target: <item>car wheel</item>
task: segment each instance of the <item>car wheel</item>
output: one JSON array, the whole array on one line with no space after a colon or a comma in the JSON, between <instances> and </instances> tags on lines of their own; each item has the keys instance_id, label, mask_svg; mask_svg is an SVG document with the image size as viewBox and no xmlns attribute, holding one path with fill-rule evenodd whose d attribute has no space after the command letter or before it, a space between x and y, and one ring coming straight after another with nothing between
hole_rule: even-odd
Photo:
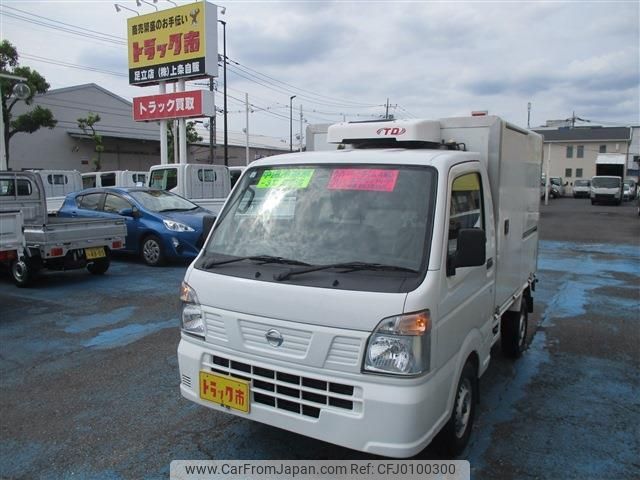
<instances>
[{"instance_id":1,"label":"car wheel","mask_svg":"<svg viewBox=\"0 0 640 480\"><path fill-rule=\"evenodd\" d=\"M11 265L11 273L15 284L19 287L27 287L31 282L35 274L35 270L26 258L14 259Z\"/></svg>"},{"instance_id":2,"label":"car wheel","mask_svg":"<svg viewBox=\"0 0 640 480\"><path fill-rule=\"evenodd\" d=\"M454 457L460 454L466 446L469 440L475 415L476 406L478 397L478 381L476 372L476 368L471 360L467 360L460 377L456 390L453 408L450 419L438 435L436 439L437 446L443 454Z\"/></svg>"},{"instance_id":3,"label":"car wheel","mask_svg":"<svg viewBox=\"0 0 640 480\"><path fill-rule=\"evenodd\" d=\"M595 200L592 199L591 201L591 205L595 205L596 204Z\"/></svg>"},{"instance_id":4,"label":"car wheel","mask_svg":"<svg viewBox=\"0 0 640 480\"><path fill-rule=\"evenodd\" d=\"M164 254L161 240L155 235L148 235L143 241L141 249L141 254L142 258L147 265L154 266L159 266L165 263L165 256Z\"/></svg>"},{"instance_id":5,"label":"car wheel","mask_svg":"<svg viewBox=\"0 0 640 480\"><path fill-rule=\"evenodd\" d=\"M511 358L516 358L520 357L525 348L528 318L525 300L523 298L519 312L509 311L504 313L501 322L501 348L504 355Z\"/></svg>"},{"instance_id":6,"label":"car wheel","mask_svg":"<svg viewBox=\"0 0 640 480\"><path fill-rule=\"evenodd\" d=\"M97 275L101 275L105 273L109 269L110 265L110 258L107 252L107 256L93 261L87 264L87 270L91 273Z\"/></svg>"}]
</instances>

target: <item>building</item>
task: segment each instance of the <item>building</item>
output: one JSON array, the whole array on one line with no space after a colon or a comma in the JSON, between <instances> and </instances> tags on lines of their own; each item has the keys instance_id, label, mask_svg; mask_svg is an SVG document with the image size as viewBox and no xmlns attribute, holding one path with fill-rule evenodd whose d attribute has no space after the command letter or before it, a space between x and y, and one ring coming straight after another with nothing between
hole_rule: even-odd
<instances>
[{"instance_id":1,"label":"building","mask_svg":"<svg viewBox=\"0 0 640 480\"><path fill-rule=\"evenodd\" d=\"M37 95L29 109L37 105L50 109L58 123L54 129L42 128L32 134L18 133L10 141L9 166L12 170L31 169L47 169L76 170L83 172L95 171L96 155L94 141L78 127L77 118L86 118L90 112L100 114L101 120L95 126L96 132L103 137L104 151L101 155L101 170L148 170L150 166L160 164L159 122L134 122L132 118L132 103L95 84L87 84L52 90L43 95ZM273 138L253 135L249 142L249 161L263 157L288 152L287 144L278 144ZM245 165L246 161L244 134L229 134L228 157L229 165ZM202 135L205 141L188 146L188 163L211 163L207 132ZM224 164L223 147L219 142L222 135L218 135L215 151L215 164ZM20 114L19 106L25 105L16 104L14 115Z\"/></svg>"},{"instance_id":2,"label":"building","mask_svg":"<svg viewBox=\"0 0 640 480\"><path fill-rule=\"evenodd\" d=\"M544 137L544 156L543 171L546 171L548 160L550 177L561 177L572 186L574 180L583 178L588 179L595 175L597 154L608 153L626 154L627 160L625 171L625 176L638 177L638 164L634 162L634 156L638 157L638 152L633 150L638 148L638 140L632 138L632 134L638 136L638 127L567 126L551 127L554 121L549 121L546 126L534 130Z\"/></svg>"}]
</instances>

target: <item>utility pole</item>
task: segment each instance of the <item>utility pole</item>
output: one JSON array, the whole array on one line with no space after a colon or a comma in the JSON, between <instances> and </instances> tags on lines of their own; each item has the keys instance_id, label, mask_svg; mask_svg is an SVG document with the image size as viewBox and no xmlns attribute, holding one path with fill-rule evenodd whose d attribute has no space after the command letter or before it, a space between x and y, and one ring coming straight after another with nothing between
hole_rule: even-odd
<instances>
[{"instance_id":1,"label":"utility pole","mask_svg":"<svg viewBox=\"0 0 640 480\"><path fill-rule=\"evenodd\" d=\"M209 160L210 164L213 164L215 160L214 156L215 146L214 134L215 128L215 117L216 113L215 108L214 78L212 75L209 79L209 89L214 99L213 117L209 117Z\"/></svg>"},{"instance_id":2,"label":"utility pole","mask_svg":"<svg viewBox=\"0 0 640 480\"><path fill-rule=\"evenodd\" d=\"M248 93L245 93L246 121L246 158L245 165L249 165L249 106Z\"/></svg>"},{"instance_id":3,"label":"utility pole","mask_svg":"<svg viewBox=\"0 0 640 480\"><path fill-rule=\"evenodd\" d=\"M528 111L527 122L527 128L530 129L530 124L531 106L531 102L528 102L527 107Z\"/></svg>"},{"instance_id":4,"label":"utility pole","mask_svg":"<svg viewBox=\"0 0 640 480\"><path fill-rule=\"evenodd\" d=\"M386 103L385 115L385 119L389 119L389 98L387 98Z\"/></svg>"},{"instance_id":5,"label":"utility pole","mask_svg":"<svg viewBox=\"0 0 640 480\"><path fill-rule=\"evenodd\" d=\"M299 151L302 152L302 148L303 144L302 145L303 137L303 108L301 104L300 107L300 136L299 141L300 139L299 147Z\"/></svg>"},{"instance_id":6,"label":"utility pole","mask_svg":"<svg viewBox=\"0 0 640 480\"><path fill-rule=\"evenodd\" d=\"M292 117L292 103L294 98L296 98L296 95L292 95L291 97L290 95L290 146L290 152L294 151L293 150L292 143L293 142Z\"/></svg>"}]
</instances>

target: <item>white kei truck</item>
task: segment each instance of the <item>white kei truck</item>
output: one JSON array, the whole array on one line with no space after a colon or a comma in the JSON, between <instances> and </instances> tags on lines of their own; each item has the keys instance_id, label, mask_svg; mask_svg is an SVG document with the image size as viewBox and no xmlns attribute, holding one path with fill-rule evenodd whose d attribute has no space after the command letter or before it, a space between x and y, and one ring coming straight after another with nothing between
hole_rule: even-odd
<instances>
[{"instance_id":1,"label":"white kei truck","mask_svg":"<svg viewBox=\"0 0 640 480\"><path fill-rule=\"evenodd\" d=\"M81 173L76 170L31 170L40 176L45 194L48 214L55 215L64 202L67 194L78 191L83 189L83 185Z\"/></svg>"},{"instance_id":2,"label":"white kei truck","mask_svg":"<svg viewBox=\"0 0 640 480\"><path fill-rule=\"evenodd\" d=\"M24 248L18 255L3 258L2 265L8 267L17 286L22 287L28 286L40 269L63 270L85 268L92 274L100 275L106 272L110 265L110 251L123 248L127 230L124 219L97 219L63 218L47 215L47 206L44 186L40 176L34 172L20 172L0 171L0 216L7 212L21 211L23 219Z\"/></svg>"},{"instance_id":3,"label":"white kei truck","mask_svg":"<svg viewBox=\"0 0 640 480\"><path fill-rule=\"evenodd\" d=\"M353 449L391 457L410 457L421 451L439 434L436 443L449 455L459 455L469 440L479 394L478 381L489 366L492 346L499 341L506 356L518 357L525 347L528 314L532 311L537 268L539 195L542 155L542 137L493 116L335 124L328 129L328 142L351 144L353 149L286 154L254 161L244 172L225 205L201 253L188 268L181 289L181 338L178 348L181 395L198 404Z\"/></svg>"},{"instance_id":4,"label":"white kei truck","mask_svg":"<svg viewBox=\"0 0 640 480\"><path fill-rule=\"evenodd\" d=\"M148 187L167 191L179 195L208 210L217 215L224 204L231 189L231 182L229 170L226 166L214 165L181 164L152 165L149 174Z\"/></svg>"},{"instance_id":5,"label":"white kei truck","mask_svg":"<svg viewBox=\"0 0 640 480\"><path fill-rule=\"evenodd\" d=\"M148 171L140 171L119 170L115 171L103 171L82 173L82 189L105 187L123 187L146 186L149 173Z\"/></svg>"}]
</instances>

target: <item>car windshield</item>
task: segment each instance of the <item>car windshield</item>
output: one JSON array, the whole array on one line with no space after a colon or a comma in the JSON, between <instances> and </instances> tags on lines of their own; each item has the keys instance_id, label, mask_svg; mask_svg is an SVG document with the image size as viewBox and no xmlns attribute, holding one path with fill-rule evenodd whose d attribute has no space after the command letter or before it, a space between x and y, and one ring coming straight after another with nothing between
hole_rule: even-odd
<instances>
[{"instance_id":1,"label":"car windshield","mask_svg":"<svg viewBox=\"0 0 640 480\"><path fill-rule=\"evenodd\" d=\"M175 211L183 211L196 209L198 206L187 200L177 195L160 190L135 190L128 193L146 209L154 212Z\"/></svg>"},{"instance_id":2,"label":"car windshield","mask_svg":"<svg viewBox=\"0 0 640 480\"><path fill-rule=\"evenodd\" d=\"M596 187L605 188L616 188L620 187L621 182L619 178L615 177L594 177L592 180L592 186L598 188Z\"/></svg>"},{"instance_id":3,"label":"car windshield","mask_svg":"<svg viewBox=\"0 0 640 480\"><path fill-rule=\"evenodd\" d=\"M258 167L251 169L234 191L219 219L214 233L205 248L208 255L237 257L266 256L281 257L312 265L328 265L347 262L363 262L419 270L425 263L428 244L425 237L431 228L435 186L435 170L426 167L353 165L347 167L323 164L274 167Z\"/></svg>"},{"instance_id":4,"label":"car windshield","mask_svg":"<svg viewBox=\"0 0 640 480\"><path fill-rule=\"evenodd\" d=\"M590 184L591 183L587 180L576 180L575 182L575 186L581 186L579 187L589 186Z\"/></svg>"}]
</instances>

